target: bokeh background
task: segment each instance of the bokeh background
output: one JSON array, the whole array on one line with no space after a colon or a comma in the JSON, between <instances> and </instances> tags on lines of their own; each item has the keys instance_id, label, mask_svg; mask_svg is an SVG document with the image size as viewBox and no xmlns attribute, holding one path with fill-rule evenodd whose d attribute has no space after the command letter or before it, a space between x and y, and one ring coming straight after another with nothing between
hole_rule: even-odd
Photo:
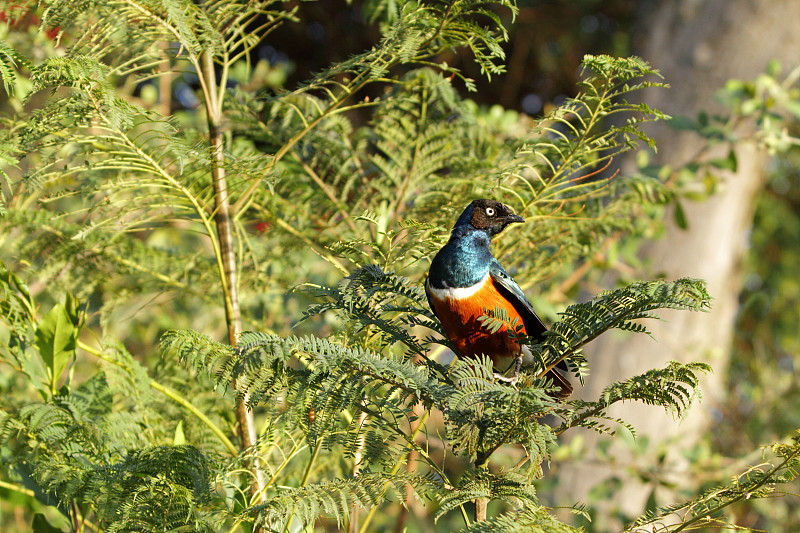
<instances>
[{"instance_id":1,"label":"bokeh background","mask_svg":"<svg viewBox=\"0 0 800 533\"><path fill-rule=\"evenodd\" d=\"M539 491L555 506L584 502L593 520L582 523L587 531L615 531L628 519L723 480L758 460L758 447L789 438L800 425L800 396L796 377L800 348L800 153L791 137L797 132L798 100L794 84L800 64L799 3L793 0L521 0L515 21L508 20L507 72L485 79L467 54L441 57L476 81L477 90L467 95L499 120L516 121L539 117L575 94L581 76L580 61L585 54L639 55L660 71L671 89L642 92L640 99L674 117L672 122L651 129L659 151L616 163L629 171L655 172L686 187L680 199L666 213L662 229L629 245L622 238L617 253L598 256L597 273L585 272L575 291L550 298L554 309L627 280L689 276L707 280L715 303L708 314L669 315L652 329L656 338L607 337L586 350L592 365L592 379L580 394L595 398L606 383L642 372L671 359L708 361L715 370L703 386L703 400L683 422L639 406L625 406L615 413L640 429L637 439L609 439L588 433L576 436L553 457L549 475ZM274 90L294 87L322 69L372 45L379 39L380 2L328 0L297 3L299 23L283 25L253 52L254 76L240 75L239 81ZM190 116L197 109L197 78L186 74L130 88L131 97L164 113ZM775 532L800 530L798 501L788 498L740 505L735 510L740 526ZM45 55L58 53L54 34L37 33L38 19L35 11L11 18L0 12L3 37ZM133 319L124 323L135 330L116 334L153 345L159 331L176 326L167 315L128 308ZM306 303L301 295L285 296L286 287L271 287L271 295L280 299L289 316L297 316ZM8 523L14 522L13 498L0 490ZM785 133L785 145L774 146L775 130ZM770 107L766 114L754 102Z\"/></svg>"}]
</instances>

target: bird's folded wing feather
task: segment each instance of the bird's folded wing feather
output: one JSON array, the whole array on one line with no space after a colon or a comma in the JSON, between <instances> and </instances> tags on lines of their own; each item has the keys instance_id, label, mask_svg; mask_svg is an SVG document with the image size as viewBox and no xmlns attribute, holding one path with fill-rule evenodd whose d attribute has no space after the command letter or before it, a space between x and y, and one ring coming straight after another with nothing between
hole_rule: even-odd
<instances>
[{"instance_id":1,"label":"bird's folded wing feather","mask_svg":"<svg viewBox=\"0 0 800 533\"><path fill-rule=\"evenodd\" d=\"M527 334L538 341L542 340L546 327L533 309L532 305L520 287L500 264L494 259L490 268L490 273L494 281L507 298L521 315ZM567 372L568 368L566 362L562 360L547 374L561 389L555 395L562 398L569 395L573 388L569 382L557 369Z\"/></svg>"},{"instance_id":2,"label":"bird's folded wing feather","mask_svg":"<svg viewBox=\"0 0 800 533\"><path fill-rule=\"evenodd\" d=\"M490 270L491 277L501 290L504 290L504 295L514 306L516 310L520 313L528 335L535 338L540 337L547 329L534 310L531 303L517 283L513 279L497 261L493 260Z\"/></svg>"}]
</instances>

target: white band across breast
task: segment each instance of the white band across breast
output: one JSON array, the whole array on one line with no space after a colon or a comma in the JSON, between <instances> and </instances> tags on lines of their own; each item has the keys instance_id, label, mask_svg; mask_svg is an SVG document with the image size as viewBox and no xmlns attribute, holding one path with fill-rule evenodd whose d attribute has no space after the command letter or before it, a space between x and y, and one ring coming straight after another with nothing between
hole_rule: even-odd
<instances>
[{"instance_id":1,"label":"white band across breast","mask_svg":"<svg viewBox=\"0 0 800 533\"><path fill-rule=\"evenodd\" d=\"M490 277L489 272L482 279L473 286L461 288L448 288L440 289L432 287L428 282L428 289L435 298L440 301L445 299L454 300L462 300L470 297L480 290Z\"/></svg>"}]
</instances>

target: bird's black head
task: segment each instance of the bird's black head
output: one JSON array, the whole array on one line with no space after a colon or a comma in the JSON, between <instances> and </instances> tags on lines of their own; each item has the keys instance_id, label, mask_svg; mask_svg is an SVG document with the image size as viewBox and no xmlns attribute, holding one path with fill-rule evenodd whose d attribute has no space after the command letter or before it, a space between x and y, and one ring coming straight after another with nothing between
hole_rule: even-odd
<instances>
[{"instance_id":1,"label":"bird's black head","mask_svg":"<svg viewBox=\"0 0 800 533\"><path fill-rule=\"evenodd\" d=\"M477 199L472 202L460 216L454 227L454 231L460 228L470 227L487 232L491 236L497 235L509 224L517 222L525 222L521 216L514 214L511 208L497 201L489 199Z\"/></svg>"}]
</instances>

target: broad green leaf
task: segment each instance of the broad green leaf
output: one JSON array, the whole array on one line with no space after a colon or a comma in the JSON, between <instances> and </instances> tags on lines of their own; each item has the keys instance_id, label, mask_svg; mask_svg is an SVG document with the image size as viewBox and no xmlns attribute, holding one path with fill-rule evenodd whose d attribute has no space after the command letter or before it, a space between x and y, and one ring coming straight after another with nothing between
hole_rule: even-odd
<instances>
[{"instance_id":1,"label":"broad green leaf","mask_svg":"<svg viewBox=\"0 0 800 533\"><path fill-rule=\"evenodd\" d=\"M177 425L173 439L173 445L177 446L186 444L185 434L184 434L182 421L179 421Z\"/></svg>"},{"instance_id":2,"label":"broad green leaf","mask_svg":"<svg viewBox=\"0 0 800 533\"><path fill-rule=\"evenodd\" d=\"M685 212L681 203L676 199L674 203L674 219L676 224L680 229L684 230L688 229L688 221Z\"/></svg>"},{"instance_id":3,"label":"broad green leaf","mask_svg":"<svg viewBox=\"0 0 800 533\"><path fill-rule=\"evenodd\" d=\"M34 515L32 523L32 529L33 533L63 533L63 530L52 525L47 519L44 514L38 513Z\"/></svg>"},{"instance_id":4,"label":"broad green leaf","mask_svg":"<svg viewBox=\"0 0 800 533\"><path fill-rule=\"evenodd\" d=\"M715 159L709 162L711 165L719 169L728 170L732 172L736 172L738 167L738 162L735 151L732 148L728 153L726 157L722 158Z\"/></svg>"},{"instance_id":5,"label":"broad green leaf","mask_svg":"<svg viewBox=\"0 0 800 533\"><path fill-rule=\"evenodd\" d=\"M74 297L71 293L67 293L65 300L65 308L68 316L72 324L76 325L80 325L80 305L78 299Z\"/></svg>"},{"instance_id":6,"label":"broad green leaf","mask_svg":"<svg viewBox=\"0 0 800 533\"><path fill-rule=\"evenodd\" d=\"M56 389L56 384L69 359L74 353L76 348L77 332L64 305L58 302L44 317L39 324L35 334L36 343L41 357L48 371L50 390L54 393Z\"/></svg>"}]
</instances>

